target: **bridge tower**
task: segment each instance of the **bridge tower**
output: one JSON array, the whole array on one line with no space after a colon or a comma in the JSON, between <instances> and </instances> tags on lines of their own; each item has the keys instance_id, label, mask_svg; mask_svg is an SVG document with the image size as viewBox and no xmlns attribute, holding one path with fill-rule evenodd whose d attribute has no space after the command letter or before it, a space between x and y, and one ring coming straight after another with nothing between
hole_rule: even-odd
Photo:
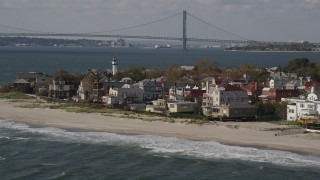
<instances>
[{"instance_id":1,"label":"bridge tower","mask_svg":"<svg viewBox=\"0 0 320 180\"><path fill-rule=\"evenodd\" d=\"M187 13L184 9L183 14L183 27L182 38L182 42L183 50L187 50L187 29L186 24L187 26L186 22L187 24L186 20L187 22Z\"/></svg>"}]
</instances>

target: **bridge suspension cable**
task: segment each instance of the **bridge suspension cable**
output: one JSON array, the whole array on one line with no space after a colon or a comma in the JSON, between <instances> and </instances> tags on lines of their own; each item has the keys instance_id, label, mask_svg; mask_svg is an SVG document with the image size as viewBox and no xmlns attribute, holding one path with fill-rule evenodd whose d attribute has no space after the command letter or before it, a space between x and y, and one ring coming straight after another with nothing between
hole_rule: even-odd
<instances>
[{"instance_id":1,"label":"bridge suspension cable","mask_svg":"<svg viewBox=\"0 0 320 180\"><path fill-rule=\"evenodd\" d=\"M0 25L0 36L53 36L80 37L102 37L125 38L151 39L170 40L174 40L183 41L183 46L186 47L187 41L201 41L206 42L229 43L246 43L250 42L248 39L213 25L183 10L183 13L179 13L163 18L150 22L129 27L96 32L76 33L63 33L47 32L27 29L4 25Z\"/></svg>"},{"instance_id":2,"label":"bridge suspension cable","mask_svg":"<svg viewBox=\"0 0 320 180\"><path fill-rule=\"evenodd\" d=\"M202 41L223 42L233 42L231 41L237 42L237 41L241 42L246 42L250 41L246 38L236 34L230 32L217 26L211 24L189 13L187 13L188 17L188 40L191 41Z\"/></svg>"}]
</instances>

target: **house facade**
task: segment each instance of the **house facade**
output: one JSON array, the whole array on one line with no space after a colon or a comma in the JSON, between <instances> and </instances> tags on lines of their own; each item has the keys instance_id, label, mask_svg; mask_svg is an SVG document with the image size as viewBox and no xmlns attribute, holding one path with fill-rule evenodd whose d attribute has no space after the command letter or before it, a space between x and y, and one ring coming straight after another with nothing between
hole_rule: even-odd
<instances>
[{"instance_id":1,"label":"house facade","mask_svg":"<svg viewBox=\"0 0 320 180\"><path fill-rule=\"evenodd\" d=\"M105 103L110 104L108 105L115 104L126 104L143 102L143 94L144 92L139 86L127 84L125 84L120 88L110 88L109 91L108 95L104 96L103 98Z\"/></svg>"},{"instance_id":2,"label":"house facade","mask_svg":"<svg viewBox=\"0 0 320 180\"><path fill-rule=\"evenodd\" d=\"M245 86L241 88L244 89L246 91L249 99L248 102L251 104L253 104L259 101L259 96L261 95L262 91L262 87L256 82L255 82L252 84L245 85Z\"/></svg>"},{"instance_id":3,"label":"house facade","mask_svg":"<svg viewBox=\"0 0 320 180\"><path fill-rule=\"evenodd\" d=\"M193 112L194 112L196 108L199 105L195 102L179 101L175 101L177 102L168 102L167 104L168 110L170 113Z\"/></svg>"},{"instance_id":4,"label":"house facade","mask_svg":"<svg viewBox=\"0 0 320 180\"><path fill-rule=\"evenodd\" d=\"M198 104L194 102L180 101L167 101L163 99L157 99L159 100L152 101L152 105L148 105L146 106L146 110L147 112L166 113L166 112L171 113L181 113L190 112L194 112L195 110L198 106Z\"/></svg>"},{"instance_id":5,"label":"house facade","mask_svg":"<svg viewBox=\"0 0 320 180\"><path fill-rule=\"evenodd\" d=\"M296 121L306 113L310 113L315 114L314 112L317 112L315 113L320 114L320 95L318 91L315 91L315 89L313 86L311 89L311 92L305 96L302 96L294 98L282 98L281 101L289 103L287 105L287 120L290 121Z\"/></svg>"},{"instance_id":6,"label":"house facade","mask_svg":"<svg viewBox=\"0 0 320 180\"><path fill-rule=\"evenodd\" d=\"M203 96L203 100L202 104L203 114L207 116L220 117L218 116L235 117L242 117L257 116L257 109L255 106L249 105L248 100L249 100L246 91L238 87L228 84L219 86L214 83L210 84L207 81L206 86L206 92Z\"/></svg>"},{"instance_id":7,"label":"house facade","mask_svg":"<svg viewBox=\"0 0 320 180\"><path fill-rule=\"evenodd\" d=\"M49 97L57 98L62 99L66 98L70 98L77 93L75 87L74 82L67 78L63 77L56 77L49 86Z\"/></svg>"},{"instance_id":8,"label":"house facade","mask_svg":"<svg viewBox=\"0 0 320 180\"><path fill-rule=\"evenodd\" d=\"M259 97L262 102L265 103L271 103L280 102L282 97L283 98L296 97L300 95L300 93L299 89L282 89L270 88L266 87L262 89L262 93Z\"/></svg>"},{"instance_id":9,"label":"house facade","mask_svg":"<svg viewBox=\"0 0 320 180\"><path fill-rule=\"evenodd\" d=\"M92 95L93 93L93 81L88 79L83 79L80 83L79 87L77 92L79 100L86 101L94 100L93 99Z\"/></svg>"},{"instance_id":10,"label":"house facade","mask_svg":"<svg viewBox=\"0 0 320 180\"><path fill-rule=\"evenodd\" d=\"M316 112L316 114L319 114L320 112L320 101L318 100L310 101L306 99L294 98L284 98L281 100L288 103L287 108L287 120L290 121L295 121L299 119L301 117L307 112L309 112L315 114L314 112Z\"/></svg>"},{"instance_id":11,"label":"house facade","mask_svg":"<svg viewBox=\"0 0 320 180\"><path fill-rule=\"evenodd\" d=\"M17 79L15 80L13 84L17 89L19 91L26 93L35 93L38 89L42 87L42 84L52 78L52 77L47 74L45 74L41 72L23 72L25 73L20 73L17 75Z\"/></svg>"},{"instance_id":12,"label":"house facade","mask_svg":"<svg viewBox=\"0 0 320 180\"><path fill-rule=\"evenodd\" d=\"M158 99L161 93L157 88L156 81L148 79L146 79L141 81L136 84L137 86L138 84L139 88L143 90L143 100L146 101L154 100Z\"/></svg>"}]
</instances>

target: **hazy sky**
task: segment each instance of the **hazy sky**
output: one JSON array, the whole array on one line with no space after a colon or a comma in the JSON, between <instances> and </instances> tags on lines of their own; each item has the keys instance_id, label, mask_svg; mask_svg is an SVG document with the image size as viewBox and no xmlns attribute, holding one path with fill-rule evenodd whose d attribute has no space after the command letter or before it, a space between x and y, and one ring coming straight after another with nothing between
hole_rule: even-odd
<instances>
[{"instance_id":1,"label":"hazy sky","mask_svg":"<svg viewBox=\"0 0 320 180\"><path fill-rule=\"evenodd\" d=\"M0 0L0 24L43 31L58 32L86 32L101 31L126 27L140 24L148 22L172 15L186 10L190 13L214 25L249 39L275 41L305 40L313 42L320 42L320 0Z\"/></svg>"}]
</instances>

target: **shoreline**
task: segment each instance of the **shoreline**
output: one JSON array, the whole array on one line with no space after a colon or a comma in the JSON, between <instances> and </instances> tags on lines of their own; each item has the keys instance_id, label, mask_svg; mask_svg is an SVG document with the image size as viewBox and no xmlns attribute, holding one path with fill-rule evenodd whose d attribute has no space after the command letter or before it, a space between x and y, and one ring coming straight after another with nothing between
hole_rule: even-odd
<instances>
[{"instance_id":1,"label":"shoreline","mask_svg":"<svg viewBox=\"0 0 320 180\"><path fill-rule=\"evenodd\" d=\"M223 51L230 52L245 52L254 53L252 52L257 53L301 53L299 52L308 53L306 52L315 53L320 53L320 51L271 51L255 50L225 50Z\"/></svg>"},{"instance_id":2,"label":"shoreline","mask_svg":"<svg viewBox=\"0 0 320 180\"><path fill-rule=\"evenodd\" d=\"M264 150L276 150L287 151L303 155L309 155L320 156L320 134L297 134L281 136L275 136L273 131L260 131L259 128L264 127L284 127L284 125L275 125L263 122L224 122L210 123L201 125L193 124L188 124L181 122L172 123L159 121L144 121L140 119L131 119L127 118L103 115L96 113L81 113L67 112L61 109L23 108L17 106L26 102L11 102L0 98L0 119L7 120L11 120L15 122L25 123L31 127L54 127L69 131L80 131L103 132L130 135L151 135L167 137L174 137L198 141L214 141L225 145L256 148ZM238 128L231 128L229 127L237 124ZM147 117L151 119L156 117Z\"/></svg>"}]
</instances>

